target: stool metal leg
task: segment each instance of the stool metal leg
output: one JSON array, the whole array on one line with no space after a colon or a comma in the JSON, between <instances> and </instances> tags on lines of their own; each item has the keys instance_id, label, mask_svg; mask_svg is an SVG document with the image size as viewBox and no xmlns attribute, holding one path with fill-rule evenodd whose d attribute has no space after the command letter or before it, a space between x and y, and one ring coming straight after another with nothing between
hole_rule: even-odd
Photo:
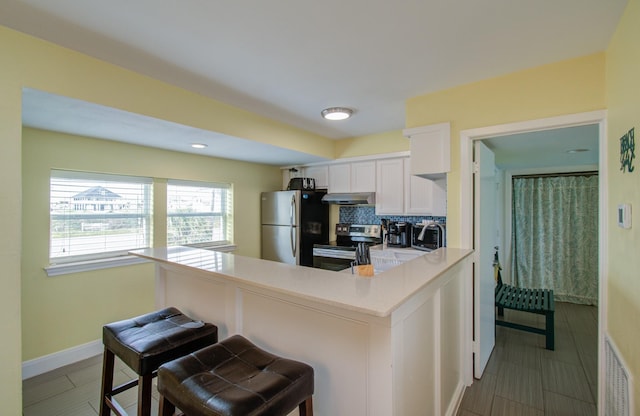
<instances>
[{"instance_id":1,"label":"stool metal leg","mask_svg":"<svg viewBox=\"0 0 640 416\"><path fill-rule=\"evenodd\" d=\"M115 358L113 352L105 348L103 358L103 368L101 390L101 395L100 416L109 416L111 412L110 413L110 408L107 403L107 396L110 398L113 387L114 365L114 360Z\"/></svg>"}]
</instances>

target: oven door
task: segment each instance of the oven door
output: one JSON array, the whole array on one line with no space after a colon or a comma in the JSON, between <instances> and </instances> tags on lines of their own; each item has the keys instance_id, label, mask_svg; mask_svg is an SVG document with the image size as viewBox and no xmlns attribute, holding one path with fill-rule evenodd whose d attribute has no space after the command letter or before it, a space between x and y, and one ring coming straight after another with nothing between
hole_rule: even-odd
<instances>
[{"instance_id":1,"label":"oven door","mask_svg":"<svg viewBox=\"0 0 640 416\"><path fill-rule=\"evenodd\" d=\"M313 248L313 267L327 270L340 271L350 268L352 263L355 259L355 252L351 251L331 249Z\"/></svg>"}]
</instances>

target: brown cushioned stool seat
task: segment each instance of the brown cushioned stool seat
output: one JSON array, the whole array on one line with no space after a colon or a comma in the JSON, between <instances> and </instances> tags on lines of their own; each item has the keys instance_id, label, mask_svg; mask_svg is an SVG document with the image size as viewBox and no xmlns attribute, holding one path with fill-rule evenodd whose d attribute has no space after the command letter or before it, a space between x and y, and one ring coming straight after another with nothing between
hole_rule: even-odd
<instances>
[{"instance_id":1,"label":"brown cushioned stool seat","mask_svg":"<svg viewBox=\"0 0 640 416\"><path fill-rule=\"evenodd\" d=\"M109 415L111 410L120 415L126 415L126 413L113 397L122 392L138 385L138 415L150 416L152 381L160 365L205 347L217 343L218 329L215 325L193 320L176 308L170 307L134 318L108 324L103 327L103 335L104 353L100 416ZM138 374L138 378L113 389L114 357L117 356L134 371Z\"/></svg>"},{"instance_id":2,"label":"brown cushioned stool seat","mask_svg":"<svg viewBox=\"0 0 640 416\"><path fill-rule=\"evenodd\" d=\"M259 348L240 335L235 335L218 343L163 365L158 369L158 390L160 394L160 416L172 415L176 407L189 416L227 416L286 415L298 407L300 415L312 416L312 397L314 389L314 369L307 364L276 356Z\"/></svg>"}]
</instances>

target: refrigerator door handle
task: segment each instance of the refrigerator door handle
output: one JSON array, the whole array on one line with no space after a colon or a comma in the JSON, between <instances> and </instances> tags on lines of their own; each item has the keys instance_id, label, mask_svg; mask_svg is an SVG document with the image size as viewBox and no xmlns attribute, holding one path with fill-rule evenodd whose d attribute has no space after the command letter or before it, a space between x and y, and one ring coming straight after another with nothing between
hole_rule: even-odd
<instances>
[{"instance_id":1,"label":"refrigerator door handle","mask_svg":"<svg viewBox=\"0 0 640 416\"><path fill-rule=\"evenodd\" d=\"M291 226L290 229L290 241L292 254L294 258L297 256L296 251L296 227Z\"/></svg>"},{"instance_id":2,"label":"refrigerator door handle","mask_svg":"<svg viewBox=\"0 0 640 416\"><path fill-rule=\"evenodd\" d=\"M290 225L293 226L295 225L294 220L296 216L296 202L295 195L296 194L292 195L290 203Z\"/></svg>"},{"instance_id":3,"label":"refrigerator door handle","mask_svg":"<svg viewBox=\"0 0 640 416\"><path fill-rule=\"evenodd\" d=\"M294 219L297 218L296 205L296 199L294 194L291 199L290 214L290 242L292 254L294 258L297 257L296 248L296 227L294 227Z\"/></svg>"}]
</instances>

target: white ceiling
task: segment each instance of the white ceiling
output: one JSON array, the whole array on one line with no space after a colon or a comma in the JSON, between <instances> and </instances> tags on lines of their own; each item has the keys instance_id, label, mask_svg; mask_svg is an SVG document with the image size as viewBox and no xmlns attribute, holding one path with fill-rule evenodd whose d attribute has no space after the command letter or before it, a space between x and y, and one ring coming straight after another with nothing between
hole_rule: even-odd
<instances>
[{"instance_id":1,"label":"white ceiling","mask_svg":"<svg viewBox=\"0 0 640 416\"><path fill-rule=\"evenodd\" d=\"M317 2L293 0L190 1L124 0L1 0L0 5L0 24L16 29L213 98L327 137L336 139L401 129L405 126L404 101L411 97L524 69L605 50L628 0L545 0L529 1L507 0L328 0ZM348 106L356 111L350 120L329 123L320 118L320 111L327 106ZM234 140L242 148L242 137ZM110 135L109 130L96 133ZM146 145L154 145L149 137Z\"/></svg>"},{"instance_id":2,"label":"white ceiling","mask_svg":"<svg viewBox=\"0 0 640 416\"><path fill-rule=\"evenodd\" d=\"M599 164L599 128L598 124L588 125L502 136L482 140L495 154L496 165L502 169L523 171L531 169L538 169L538 171L558 171L560 167L563 170L588 169Z\"/></svg>"},{"instance_id":3,"label":"white ceiling","mask_svg":"<svg viewBox=\"0 0 640 416\"><path fill-rule=\"evenodd\" d=\"M22 116L24 125L37 128L89 137L111 140L187 153L282 166L319 162L325 159L312 155L241 138L230 136L146 116L32 89L24 88L22 99ZM195 149L190 146L194 143L207 144L206 149Z\"/></svg>"}]
</instances>

